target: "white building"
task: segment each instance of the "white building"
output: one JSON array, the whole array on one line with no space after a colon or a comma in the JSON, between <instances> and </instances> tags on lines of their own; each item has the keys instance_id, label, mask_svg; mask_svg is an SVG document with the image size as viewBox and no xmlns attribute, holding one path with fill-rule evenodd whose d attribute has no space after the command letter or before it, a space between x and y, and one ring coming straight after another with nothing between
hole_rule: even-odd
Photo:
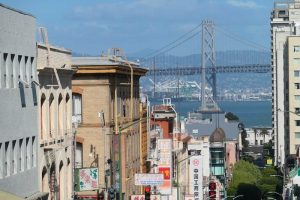
<instances>
[{"instance_id":1,"label":"white building","mask_svg":"<svg viewBox=\"0 0 300 200\"><path fill-rule=\"evenodd\" d=\"M44 39L43 43L38 43L37 63L38 75L40 85L39 106L39 157L40 167L39 172L40 190L49 194L49 199L53 200L62 199L67 200L72 199L73 187L73 180L72 176L73 170L73 152L72 113L72 94L71 85L72 76L74 72L71 68L71 51L61 48L53 46L48 43L47 34L45 29L40 29L42 36Z\"/></svg>"},{"instance_id":2,"label":"white building","mask_svg":"<svg viewBox=\"0 0 300 200\"><path fill-rule=\"evenodd\" d=\"M178 152L177 156L178 168L176 171L176 173L178 169L178 182L180 190L180 194L181 198L194 196L197 192L201 195L203 195L205 186L208 184L210 173L210 167L209 136L202 136L196 139L189 136L182 138L179 142L179 147L182 147ZM198 170L198 176L195 176L194 172L192 171L193 167L194 158L199 159L200 163L200 170ZM195 192L194 178L197 177L197 187L199 190Z\"/></svg>"},{"instance_id":3,"label":"white building","mask_svg":"<svg viewBox=\"0 0 300 200\"><path fill-rule=\"evenodd\" d=\"M251 146L252 145L262 145L269 142L271 139L272 141L272 130L271 128L267 128L265 129L267 132L266 131L264 135L264 132L262 128L245 128L245 129L247 133L247 137L245 139L250 143L247 143Z\"/></svg>"},{"instance_id":4,"label":"white building","mask_svg":"<svg viewBox=\"0 0 300 200\"><path fill-rule=\"evenodd\" d=\"M10 8L0 3L0 137L0 191L5 191L14 194L23 198L28 197L34 199L43 197L37 193L39 192L38 181L37 143L38 139L38 96L37 98L38 88L36 85L36 45L35 38L36 20L32 15Z\"/></svg>"}]
</instances>

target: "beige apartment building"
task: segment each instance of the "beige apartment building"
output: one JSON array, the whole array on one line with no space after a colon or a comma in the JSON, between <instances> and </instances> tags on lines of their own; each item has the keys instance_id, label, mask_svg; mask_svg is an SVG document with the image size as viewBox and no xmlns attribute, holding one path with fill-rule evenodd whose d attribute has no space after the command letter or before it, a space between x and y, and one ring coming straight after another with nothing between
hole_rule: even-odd
<instances>
[{"instance_id":1,"label":"beige apartment building","mask_svg":"<svg viewBox=\"0 0 300 200\"><path fill-rule=\"evenodd\" d=\"M290 36L287 38L288 48L288 84L289 88L288 92L289 96L289 110L293 112L288 112L289 124L289 154L295 155L297 150L300 146L300 116L296 114L300 113L300 36Z\"/></svg>"},{"instance_id":2,"label":"beige apartment building","mask_svg":"<svg viewBox=\"0 0 300 200\"><path fill-rule=\"evenodd\" d=\"M141 135L140 130L145 130L145 127L140 124L140 117L144 116L140 114L139 89L139 80L141 76L144 76L147 70L142 68L136 63L125 61L123 57L118 56L114 53L107 56L91 57L73 57L72 62L72 67L77 70L72 80L74 101L73 112L73 117L78 123L77 133L76 136L82 139L82 167L98 167L99 173L99 191L103 192L112 187L119 188L119 172L118 167L119 155L119 131L121 131L121 147L122 193L125 193L124 199L128 199L129 194L140 193L140 188L134 185L134 174L140 172L140 164L141 160L140 149L140 139ZM92 195L96 192L91 191L83 193ZM120 127L129 127L121 130ZM131 83L131 76L134 78ZM108 172L105 177L105 171ZM79 197L82 194L78 193Z\"/></svg>"},{"instance_id":3,"label":"beige apartment building","mask_svg":"<svg viewBox=\"0 0 300 200\"><path fill-rule=\"evenodd\" d=\"M71 52L63 48L56 47L48 44L47 37L45 29L41 29L44 39L43 43L37 43L37 63L38 77L40 86L39 103L39 174L40 191L49 193L48 199L53 200L61 199L66 200L72 199L73 189L72 182L73 164L73 139L71 115L72 107L72 101L71 80L74 72L71 68Z\"/></svg>"},{"instance_id":4,"label":"beige apartment building","mask_svg":"<svg viewBox=\"0 0 300 200\"><path fill-rule=\"evenodd\" d=\"M294 154L296 149L295 142L299 143L294 134L297 128L296 125L297 116L294 114L296 110L294 109L296 105L297 91L294 84L297 78L294 75L290 67L297 68L297 58L294 62L292 56L297 56L297 52L294 52L293 45L288 45L288 42L297 42L297 40L294 36L300 35L300 0L294 0L292 1L287 1L275 2L273 10L271 14L271 36L272 80L272 128L274 135L274 141L275 165L285 168L287 162L292 158L289 154ZM294 105L289 105L290 102ZM291 40L287 38L292 37Z\"/></svg>"}]
</instances>

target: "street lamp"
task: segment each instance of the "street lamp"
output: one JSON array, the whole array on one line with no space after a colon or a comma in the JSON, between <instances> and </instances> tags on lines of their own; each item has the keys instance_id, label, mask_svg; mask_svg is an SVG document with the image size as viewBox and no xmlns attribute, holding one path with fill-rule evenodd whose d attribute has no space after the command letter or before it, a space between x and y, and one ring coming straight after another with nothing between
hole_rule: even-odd
<instances>
[{"instance_id":1,"label":"street lamp","mask_svg":"<svg viewBox=\"0 0 300 200\"><path fill-rule=\"evenodd\" d=\"M119 200L123 200L122 191L122 168L121 164L122 162L121 158L122 160L121 145L121 139L122 131L142 121L148 119L146 118L142 118L140 119L135 121L125 125L126 126L119 126L118 132L119 144L119 159L118 163L119 167Z\"/></svg>"},{"instance_id":2,"label":"street lamp","mask_svg":"<svg viewBox=\"0 0 300 200\"><path fill-rule=\"evenodd\" d=\"M194 156L197 156L195 154L190 156L189 156L181 160L176 163L177 175L177 200L180 200L179 189L180 188L179 185L179 164L184 161Z\"/></svg>"}]
</instances>

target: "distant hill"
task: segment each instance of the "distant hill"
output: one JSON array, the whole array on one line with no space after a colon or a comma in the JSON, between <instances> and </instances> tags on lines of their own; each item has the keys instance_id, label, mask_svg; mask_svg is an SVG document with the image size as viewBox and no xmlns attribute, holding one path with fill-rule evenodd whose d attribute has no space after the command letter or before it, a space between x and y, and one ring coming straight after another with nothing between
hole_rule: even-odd
<instances>
[{"instance_id":1,"label":"distant hill","mask_svg":"<svg viewBox=\"0 0 300 200\"><path fill-rule=\"evenodd\" d=\"M217 84L218 90L223 90L238 89L242 90L251 89L264 89L267 91L271 91L271 74L261 74L249 73L250 74L243 73L235 73L229 74L217 74ZM216 60L217 66L230 66L250 64L270 64L271 60L270 52L251 51L245 50L243 51L222 51L216 52ZM164 68L180 66L200 66L201 60L201 54L193 54L187 56L161 55L155 57L155 68ZM152 68L154 58L146 59L138 58L141 62L141 66ZM200 82L200 75L195 75L193 76L183 77L179 77L181 79L190 80ZM142 78L142 87L146 89L151 87L153 85L146 78ZM156 77L156 81L159 82L165 81L171 78L171 79L178 78L178 77L164 77Z\"/></svg>"}]
</instances>

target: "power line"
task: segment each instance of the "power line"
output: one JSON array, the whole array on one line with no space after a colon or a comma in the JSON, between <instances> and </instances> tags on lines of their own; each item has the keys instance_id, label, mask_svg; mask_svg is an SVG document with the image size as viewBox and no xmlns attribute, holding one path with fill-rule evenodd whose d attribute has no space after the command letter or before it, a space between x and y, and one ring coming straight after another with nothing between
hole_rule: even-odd
<instances>
[{"instance_id":1,"label":"power line","mask_svg":"<svg viewBox=\"0 0 300 200\"><path fill-rule=\"evenodd\" d=\"M184 34L179 37L175 40L162 47L157 50L156 50L149 54L144 57L146 59L150 57L155 57L153 56L157 55L166 48L167 48L172 45L179 41L188 35L193 32L197 29L202 26L202 23L198 25L191 30Z\"/></svg>"},{"instance_id":2,"label":"power line","mask_svg":"<svg viewBox=\"0 0 300 200\"><path fill-rule=\"evenodd\" d=\"M246 45L251 46L257 49L265 51L267 50L268 52L269 48L266 47L259 44L245 39L241 37L226 30L216 26L216 29L220 30L224 35L229 37L230 38L236 41L238 41Z\"/></svg>"},{"instance_id":3,"label":"power line","mask_svg":"<svg viewBox=\"0 0 300 200\"><path fill-rule=\"evenodd\" d=\"M154 56L157 55L162 54L168 52L184 43L189 40L193 38L198 34L202 31L201 30L197 32L187 38L174 46L171 47L165 50L160 52L160 53L154 55Z\"/></svg>"}]
</instances>

